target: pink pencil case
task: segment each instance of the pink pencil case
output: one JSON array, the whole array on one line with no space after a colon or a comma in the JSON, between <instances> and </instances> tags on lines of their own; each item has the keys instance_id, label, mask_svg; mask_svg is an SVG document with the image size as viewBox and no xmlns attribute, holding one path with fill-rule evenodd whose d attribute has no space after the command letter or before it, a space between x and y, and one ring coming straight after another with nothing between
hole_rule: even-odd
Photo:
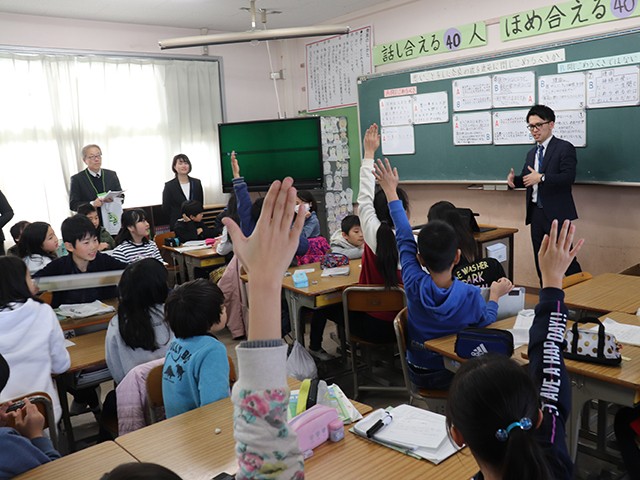
<instances>
[{"instance_id":1,"label":"pink pencil case","mask_svg":"<svg viewBox=\"0 0 640 480\"><path fill-rule=\"evenodd\" d=\"M329 424L335 420L339 419L336 409L322 405L314 405L314 406L295 417L289 423L292 429L296 432L298 440L300 451L312 450L329 439Z\"/></svg>"}]
</instances>

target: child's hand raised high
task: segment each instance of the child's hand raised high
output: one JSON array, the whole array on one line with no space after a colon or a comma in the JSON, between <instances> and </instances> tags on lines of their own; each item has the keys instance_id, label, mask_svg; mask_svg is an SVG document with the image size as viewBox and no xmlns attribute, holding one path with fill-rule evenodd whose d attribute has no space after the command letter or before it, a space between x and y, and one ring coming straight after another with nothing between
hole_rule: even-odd
<instances>
[{"instance_id":1,"label":"child's hand raised high","mask_svg":"<svg viewBox=\"0 0 640 480\"><path fill-rule=\"evenodd\" d=\"M232 151L231 156L231 162L233 178L240 178L240 169L239 164L237 160L235 151Z\"/></svg>"},{"instance_id":2,"label":"child's hand raised high","mask_svg":"<svg viewBox=\"0 0 640 480\"><path fill-rule=\"evenodd\" d=\"M249 340L280 338L280 295L284 273L294 257L304 222L305 207L301 206L294 222L294 217L297 192L290 177L286 177L282 182L278 181L273 182L266 196L260 217L250 238L244 236L239 226L228 217L223 219L234 246L234 251L249 274Z\"/></svg>"},{"instance_id":3,"label":"child's hand raised high","mask_svg":"<svg viewBox=\"0 0 640 480\"><path fill-rule=\"evenodd\" d=\"M380 146L380 137L377 124L374 123L369 127L365 133L364 140L364 158L374 158L375 152Z\"/></svg>"},{"instance_id":4,"label":"child's hand raised high","mask_svg":"<svg viewBox=\"0 0 640 480\"><path fill-rule=\"evenodd\" d=\"M553 220L549 234L544 236L538 255L539 264L542 275L542 284L543 288L552 287L562 289L562 280L567 269L581 248L584 243L584 239L578 240L572 249L572 245L575 232L575 226L569 220L565 220L559 232L558 231L558 220Z\"/></svg>"},{"instance_id":5,"label":"child's hand raised high","mask_svg":"<svg viewBox=\"0 0 640 480\"><path fill-rule=\"evenodd\" d=\"M384 163L380 160L377 160L377 163L374 163L374 176L383 190L388 202L399 199L397 193L397 189L399 182L399 176L396 168L391 166L389 160L385 158Z\"/></svg>"}]
</instances>

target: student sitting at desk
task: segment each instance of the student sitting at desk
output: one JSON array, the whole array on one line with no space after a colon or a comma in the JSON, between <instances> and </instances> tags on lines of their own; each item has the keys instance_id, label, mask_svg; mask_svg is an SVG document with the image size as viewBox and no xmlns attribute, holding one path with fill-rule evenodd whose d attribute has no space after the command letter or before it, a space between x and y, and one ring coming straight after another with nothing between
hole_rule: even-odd
<instances>
[{"instance_id":1,"label":"student sitting at desk","mask_svg":"<svg viewBox=\"0 0 640 480\"><path fill-rule=\"evenodd\" d=\"M121 227L115 240L116 244L116 248L111 252L112 257L125 263L131 263L144 258L153 258L162 263L163 259L155 242L149 241L149 225L144 210L140 209L132 209L124 212L121 219Z\"/></svg>"},{"instance_id":2,"label":"student sitting at desk","mask_svg":"<svg viewBox=\"0 0 640 480\"><path fill-rule=\"evenodd\" d=\"M202 240L216 237L215 232L211 229L202 221L204 209L202 203L196 200L191 200L183 203L181 208L182 218L176 221L174 227L175 234L181 244L189 241Z\"/></svg>"},{"instance_id":3,"label":"student sitting at desk","mask_svg":"<svg viewBox=\"0 0 640 480\"><path fill-rule=\"evenodd\" d=\"M100 225L100 221L96 207L89 203L84 203L80 205L79 204L77 214L86 215L96 228L99 242L99 246L98 247L99 251L112 250L116 246L114 238L111 235L104 227Z\"/></svg>"},{"instance_id":4,"label":"student sitting at desk","mask_svg":"<svg viewBox=\"0 0 640 480\"><path fill-rule=\"evenodd\" d=\"M69 255L54 260L43 269L33 276L36 277L44 277L62 275L122 270L126 267L126 264L105 254L98 252L98 242L96 230L92 223L86 216L77 214L64 220L61 227L63 240ZM92 287L88 288L53 292L52 307L56 308L62 304L87 303L116 297L118 293L114 285L107 287Z\"/></svg>"},{"instance_id":5,"label":"student sitting at desk","mask_svg":"<svg viewBox=\"0 0 640 480\"><path fill-rule=\"evenodd\" d=\"M176 337L167 350L163 371L162 388L164 403L167 419L229 396L229 365L225 346L214 337L210 332L223 328L225 324L221 320L223 297L221 290L215 285L202 278L179 285L169 294L165 306L165 318Z\"/></svg>"},{"instance_id":6,"label":"student sitting at desk","mask_svg":"<svg viewBox=\"0 0 640 480\"><path fill-rule=\"evenodd\" d=\"M17 411L6 413L6 406L0 405L0 479L9 479L43 464L61 457L60 453L55 450L50 439L45 436L43 430L45 419L34 404L25 398L25 405ZM0 353L0 392L2 392L10 377L10 368L4 357ZM14 428L5 426L9 420L13 422Z\"/></svg>"},{"instance_id":7,"label":"student sitting at desk","mask_svg":"<svg viewBox=\"0 0 640 480\"><path fill-rule=\"evenodd\" d=\"M47 222L33 222L26 227L21 236L21 241L18 245L18 254L23 260L32 275L41 270L53 260L57 258L58 239L52 227Z\"/></svg>"},{"instance_id":8,"label":"student sitting at desk","mask_svg":"<svg viewBox=\"0 0 640 480\"><path fill-rule=\"evenodd\" d=\"M358 259L362 257L364 248L364 237L360 223L360 218L356 215L346 215L341 222L341 229L333 233L330 240L331 252L345 255L350 259Z\"/></svg>"},{"instance_id":9,"label":"student sitting at desk","mask_svg":"<svg viewBox=\"0 0 640 480\"><path fill-rule=\"evenodd\" d=\"M565 272L583 244L583 239L576 242L575 248L571 248L575 229L567 219L558 234L558 221L553 220L549 235L545 235L538 256L542 277L542 287L534 321L529 333L528 355L529 359L528 373L513 361L503 356L487 355L466 361L456 374L449 392L446 416L452 439L459 445L468 445L481 470L473 479L572 480L573 465L565 442L566 424L571 408L571 383L566 370L562 354L567 317L567 309L563 302L562 281Z\"/></svg>"},{"instance_id":10,"label":"student sitting at desk","mask_svg":"<svg viewBox=\"0 0 640 480\"><path fill-rule=\"evenodd\" d=\"M460 260L456 265L453 273L460 281L481 287L489 287L495 281L506 276L503 267L496 259L488 257L480 259L477 254L477 246L470 225L463 223L462 218L454 205L447 201L441 201L432 205L428 213L428 221L439 220L446 222L453 228L456 234L461 252Z\"/></svg>"},{"instance_id":11,"label":"student sitting at desk","mask_svg":"<svg viewBox=\"0 0 640 480\"><path fill-rule=\"evenodd\" d=\"M119 384L127 373L136 366L165 356L168 347L174 336L164 317L164 304L168 294L167 279L168 274L166 268L156 260L148 258L128 265L123 273L118 286L118 312L109 323L105 340L105 352L107 365L114 381Z\"/></svg>"},{"instance_id":12,"label":"student sitting at desk","mask_svg":"<svg viewBox=\"0 0 640 480\"><path fill-rule=\"evenodd\" d=\"M22 234L24 230L31 222L23 220L14 224L10 229L10 233L15 243L15 244L7 250L7 255L19 256L18 245Z\"/></svg>"},{"instance_id":13,"label":"student sitting at desk","mask_svg":"<svg viewBox=\"0 0 640 480\"><path fill-rule=\"evenodd\" d=\"M260 218L252 235L247 239L238 225L230 219L223 220L233 240L235 252L251 276L248 286L249 292L249 324L248 341L240 343L236 349L240 376L233 389L234 415L234 432L238 462L237 479L299 479L304 477L304 464L295 433L289 427L287 420L289 393L286 372L287 345L281 340L281 304L280 299L283 276L297 247L304 217L298 216L293 224L296 191L291 178L286 178L282 182L277 181L272 184L266 197Z\"/></svg>"},{"instance_id":14,"label":"student sitting at desk","mask_svg":"<svg viewBox=\"0 0 640 480\"><path fill-rule=\"evenodd\" d=\"M0 395L0 402L38 391L45 392L52 398L55 419L60 420L62 412L57 391L50 375L64 373L70 367L70 356L64 345L64 336L59 322L51 307L33 296L37 290L32 281L25 264L16 256L0 257L0 339L0 350L13 371L13 375Z\"/></svg>"},{"instance_id":15,"label":"student sitting at desk","mask_svg":"<svg viewBox=\"0 0 640 480\"><path fill-rule=\"evenodd\" d=\"M389 209L394 222L402 269L402 277L407 298L409 343L407 355L411 379L417 385L424 388L447 389L452 377L451 372L445 369L442 357L424 347L426 340L453 334L469 326L487 326L496 320L499 297L510 291L513 285L508 279L502 278L491 285L489 302L485 303L478 288L461 282L452 276L452 272L460 257L456 235L451 226L441 221L430 221L419 233L417 246L406 214L396 192L399 179L397 171L385 158L385 163L379 160L375 166L374 175L383 189L389 202ZM428 268L430 275L423 270L423 265Z\"/></svg>"}]
</instances>

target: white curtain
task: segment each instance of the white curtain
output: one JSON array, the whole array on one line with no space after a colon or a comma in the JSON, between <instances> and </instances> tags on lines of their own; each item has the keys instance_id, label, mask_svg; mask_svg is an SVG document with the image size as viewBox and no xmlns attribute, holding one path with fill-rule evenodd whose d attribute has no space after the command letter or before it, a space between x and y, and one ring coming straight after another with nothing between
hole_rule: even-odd
<instances>
[{"instance_id":1,"label":"white curtain","mask_svg":"<svg viewBox=\"0 0 640 480\"><path fill-rule=\"evenodd\" d=\"M172 178L171 160L176 153L184 153L192 160L192 175L201 179L205 190L205 203L223 203L217 143L217 124L222 122L222 110L219 63L215 61L103 57L0 52L0 187L14 209L14 220L47 221L59 233L60 224L68 215L69 177L85 167L80 152L83 145L97 143L103 151L103 167L116 171L126 194L125 207L160 204L163 184Z\"/></svg>"}]
</instances>

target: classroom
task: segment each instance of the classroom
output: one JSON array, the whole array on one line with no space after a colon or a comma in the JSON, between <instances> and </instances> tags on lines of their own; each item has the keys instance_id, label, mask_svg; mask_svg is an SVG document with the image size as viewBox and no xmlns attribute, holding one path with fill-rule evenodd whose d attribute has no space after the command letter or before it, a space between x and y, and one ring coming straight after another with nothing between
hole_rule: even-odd
<instances>
[{"instance_id":1,"label":"classroom","mask_svg":"<svg viewBox=\"0 0 640 480\"><path fill-rule=\"evenodd\" d=\"M201 132L221 122L243 122L321 114L329 108L312 109L308 97L308 45L323 37L268 41L254 44L245 43L159 50L158 40L219 32L248 30L249 14L240 10L249 1L203 11L221 14L216 24L194 24L195 20L179 13L184 4L160 20L149 12L158 5L151 1L132 6L115 2L108 13L97 8L83 14L81 5L38 7L35 1L20 7L9 0L0 0L0 59L4 52L79 53L89 56L93 53L140 57L193 60L211 57L216 70L210 77L221 97L207 100L214 111L201 116L195 109L188 113L205 118L197 135L167 133L167 138L144 136L132 145L118 141L109 142L109 132L94 131L93 126L81 134L85 144L98 143L104 150L104 167L117 170L128 200L124 208L160 204L163 183L172 178L171 157L183 150L192 160L194 175L202 179L206 204L225 206L229 196L222 192L221 172L217 138L210 140ZM568 3L596 9L599 0L565 2L545 0L532 0L525 5L492 0L479 4L470 0L403 0L338 2L302 8L297 1L258 0L257 7L284 11L270 16L265 28L323 25L349 25L352 30L370 27L373 47L453 27L482 23L486 27L485 44L466 49L376 65L360 87L361 98L377 101L365 84L399 78L399 72L417 72L488 61L502 54L513 57L556 47L569 49L585 37L594 45L623 31L636 36L640 27L637 2L617 2L635 10L629 17L504 41L500 18ZM590 147L588 138L586 149L577 148L578 179L571 189L579 218L574 222L585 243L578 255L582 270L596 277L620 272L640 263L640 182L634 178L617 181L590 179L581 182L581 157ZM444 198L478 214L478 223L514 230L509 244L513 285L527 288L527 308L534 308L540 284L531 245L524 189L506 190L506 176L485 181L455 176L455 181L414 180L403 183L403 172L400 168L400 184L410 199L411 225L425 225L430 206ZM0 151L2 170L0 189L10 202L16 215L3 229L10 247L9 226L24 218L46 220L57 230L68 213L69 177L84 168L80 154L71 150L77 132L61 132L66 150L60 154L66 162L46 164L20 158L13 142L10 119L0 120ZM348 105L337 111L350 110L350 145L359 155L350 155L349 186L353 191L352 203L357 204L360 165L363 158L363 140L371 114L362 105ZM349 469L349 455L338 456L336 445L310 462L309 478L343 474L335 465L323 472L321 461L330 462L332 452L336 457L336 464ZM519 173L531 145L509 147L511 165ZM425 478L459 478L449 462L424 472ZM112 467L129 459L119 451L103 445L101 454ZM223 430L232 428L232 422L209 410L204 417L220 423ZM343 478L377 478L371 464L361 473L353 472ZM383 455L358 443L352 455ZM474 459L468 451L463 472L476 473ZM411 464L406 457L397 467L399 472L411 471ZM218 463L217 472L236 470L235 464ZM36 156L39 150L36 140L26 156ZM600 153L615 155L618 148L613 144ZM58 148L48 139L42 145L54 152ZM203 473L196 469L182 478L196 478ZM141 115L122 127L145 121ZM52 197L59 208L44 207ZM186 98L176 89L176 104ZM603 130L607 135L616 128L608 124ZM26 165L37 165L38 172L31 173ZM598 317L611 309L597 307ZM589 135L597 138L600 132L588 129ZM223 408L231 415L231 402ZM25 183L29 183L30 194L26 197ZM25 117L12 106L15 116ZM288 19L288 10L296 14Z\"/></svg>"}]
</instances>

